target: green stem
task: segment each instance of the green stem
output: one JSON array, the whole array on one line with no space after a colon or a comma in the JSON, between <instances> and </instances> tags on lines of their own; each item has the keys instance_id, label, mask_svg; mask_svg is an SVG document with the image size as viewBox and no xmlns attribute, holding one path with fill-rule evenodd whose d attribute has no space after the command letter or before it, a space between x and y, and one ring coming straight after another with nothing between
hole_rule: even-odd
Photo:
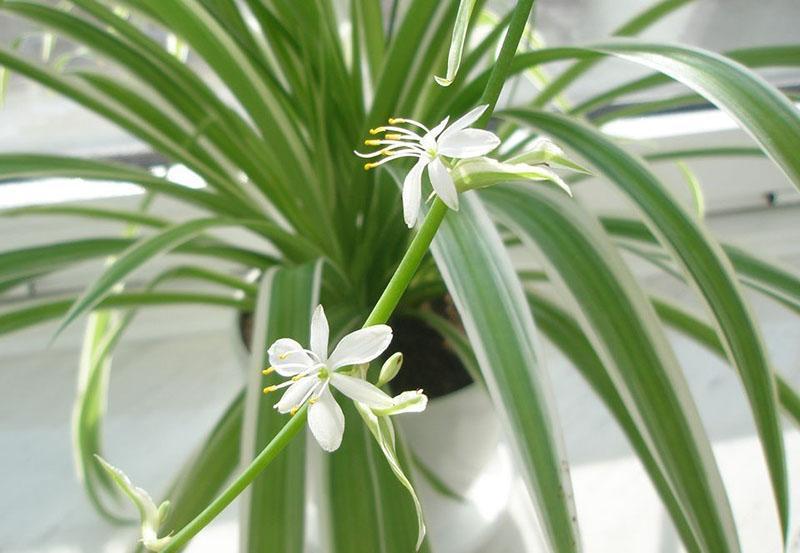
<instances>
[{"instance_id":1,"label":"green stem","mask_svg":"<svg viewBox=\"0 0 800 553\"><path fill-rule=\"evenodd\" d=\"M217 516L252 482L283 449L305 424L307 416L307 405L304 405L287 423L234 482L196 517L176 534L161 553L173 553L184 545ZM426 253L448 209L437 197L383 293L364 324L364 327L385 323L391 315L409 284Z\"/></svg>"},{"instance_id":2,"label":"green stem","mask_svg":"<svg viewBox=\"0 0 800 553\"><path fill-rule=\"evenodd\" d=\"M489 106L475 125L477 127L485 127L492 115L495 106L506 80L507 75L534 5L534 0L519 0L516 6L507 30L506 35L497 59L495 63L484 91L478 104L488 104Z\"/></svg>"},{"instance_id":3,"label":"green stem","mask_svg":"<svg viewBox=\"0 0 800 553\"><path fill-rule=\"evenodd\" d=\"M175 535L161 553L171 553L175 552L184 545L217 516L250 484L283 449L290 441L305 425L307 414L307 405L304 405L287 423L242 473L238 478L198 515Z\"/></svg>"},{"instance_id":4,"label":"green stem","mask_svg":"<svg viewBox=\"0 0 800 553\"><path fill-rule=\"evenodd\" d=\"M365 322L364 327L385 323L391 315L414 275L429 247L448 209L440 199L436 197L418 232L415 236L390 281Z\"/></svg>"},{"instance_id":5,"label":"green stem","mask_svg":"<svg viewBox=\"0 0 800 553\"><path fill-rule=\"evenodd\" d=\"M197 516L171 539L161 553L173 553L185 544L218 515L252 482L283 449L305 424L307 416L306 404L287 423L235 481ZM390 317L415 274L448 210L445 204L437 196L423 222L378 301L364 323L364 327L385 323ZM489 106L475 127L484 127L491 116L506 78L511 61L515 53L535 0L520 0L517 4L502 47L480 102Z\"/></svg>"}]
</instances>

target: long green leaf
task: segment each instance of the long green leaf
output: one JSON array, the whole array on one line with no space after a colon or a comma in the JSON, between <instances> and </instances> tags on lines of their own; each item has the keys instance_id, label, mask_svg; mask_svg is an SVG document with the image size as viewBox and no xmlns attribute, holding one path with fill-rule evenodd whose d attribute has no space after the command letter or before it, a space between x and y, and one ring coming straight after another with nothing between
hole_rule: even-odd
<instances>
[{"instance_id":1,"label":"long green leaf","mask_svg":"<svg viewBox=\"0 0 800 553\"><path fill-rule=\"evenodd\" d=\"M518 110L507 114L520 123L537 127L571 147L585 158L634 201L647 216L656 235L674 255L711 310L724 338L724 344L746 390L767 461L783 530L788 527L788 489L783 438L778 418L776 387L760 334L740 291L728 260L717 244L700 225L684 212L645 165L595 130L562 116L543 112Z\"/></svg>"},{"instance_id":2,"label":"long green leaf","mask_svg":"<svg viewBox=\"0 0 800 553\"><path fill-rule=\"evenodd\" d=\"M333 547L331 551L337 553L348 553L352 551L365 551L387 553L410 553L417 550L418 523L412 498L392 471L384 455L351 401L344 401L342 406L346 419L346 429L340 449L327 458L328 470L327 488L330 511ZM418 550L424 553L429 553L430 549L426 539ZM403 463L408 467L408 460L401 449L399 454Z\"/></svg>"},{"instance_id":3,"label":"long green leaf","mask_svg":"<svg viewBox=\"0 0 800 553\"><path fill-rule=\"evenodd\" d=\"M296 239L267 222L254 221L250 222L215 218L207 218L190 221L172 226L154 235L136 242L116 259L88 288L70 309L58 330L57 334L78 316L95 305L108 294L114 285L156 255L169 251L186 242L210 228L224 226L257 226L263 228L271 227L275 237L290 247L297 247ZM307 250L306 255L310 255L313 250Z\"/></svg>"},{"instance_id":4,"label":"long green leaf","mask_svg":"<svg viewBox=\"0 0 800 553\"><path fill-rule=\"evenodd\" d=\"M132 167L108 162L42 154L0 154L0 178L5 180L55 177L107 181L111 187L117 183L125 184L130 183L139 185L149 191L156 192L216 213L233 215L242 213L216 195L203 190L192 189L154 176L148 172Z\"/></svg>"},{"instance_id":5,"label":"long green leaf","mask_svg":"<svg viewBox=\"0 0 800 553\"><path fill-rule=\"evenodd\" d=\"M800 304L800 278L789 269L782 266L778 263L762 259L736 246L723 243L722 247L742 283L785 303L796 311ZM606 231L615 236L658 245L657 239L645 224L637 220L623 217L604 216L600 219Z\"/></svg>"},{"instance_id":6,"label":"long green leaf","mask_svg":"<svg viewBox=\"0 0 800 553\"><path fill-rule=\"evenodd\" d=\"M632 417L602 361L579 324L569 313L542 295L528 288L528 298L539 329L572 363L576 367L606 405L626 435L637 455L643 464L673 521L685 547L692 553L700 551L700 546L695 538L678 501L661 466L638 427L636 420Z\"/></svg>"},{"instance_id":7,"label":"long green leaf","mask_svg":"<svg viewBox=\"0 0 800 553\"><path fill-rule=\"evenodd\" d=\"M0 278L4 281L15 281L29 279L54 271L63 269L83 261L118 254L135 244L135 240L130 238L87 238L24 248L0 253ZM229 246L211 241L201 241L193 240L176 248L174 252L209 257L241 264L247 267L264 268L275 264L277 260L267 255L250 250Z\"/></svg>"},{"instance_id":8,"label":"long green leaf","mask_svg":"<svg viewBox=\"0 0 800 553\"><path fill-rule=\"evenodd\" d=\"M796 67L800 62L800 46L794 45L776 45L737 49L725 52L724 56L751 68L770 67ZM653 74L624 83L592 97L573 108L570 113L574 115L584 113L608 105L616 98L670 83L670 77L663 74Z\"/></svg>"},{"instance_id":9,"label":"long green leaf","mask_svg":"<svg viewBox=\"0 0 800 553\"><path fill-rule=\"evenodd\" d=\"M610 373L610 379L653 455L663 469L676 498L665 497L665 505L672 507L681 506L681 512L670 512L683 537L690 540L693 533L702 550L707 552L740 551L733 518L708 440L679 365L651 307L611 242L591 216L566 195L543 187L525 187L521 186L494 186L483 193L496 217L523 238L524 243L534 244L541 249L551 277L562 285L580 307L581 318L579 322Z\"/></svg>"},{"instance_id":10,"label":"long green leaf","mask_svg":"<svg viewBox=\"0 0 800 553\"><path fill-rule=\"evenodd\" d=\"M0 212L1 216L27 216L34 215L75 216L90 219L98 219L158 228L169 226L169 221L160 217L144 214L136 211L100 208L72 205L38 205L12 209Z\"/></svg>"},{"instance_id":11,"label":"long green leaf","mask_svg":"<svg viewBox=\"0 0 800 553\"><path fill-rule=\"evenodd\" d=\"M652 297L651 300L655 309L662 321L692 339L698 342L720 357L723 361L727 361L725 350L714 328L699 318L671 302L657 297ZM800 396L793 388L789 382L776 371L779 401L786 415L791 418L795 425L800 425Z\"/></svg>"},{"instance_id":12,"label":"long green leaf","mask_svg":"<svg viewBox=\"0 0 800 553\"><path fill-rule=\"evenodd\" d=\"M106 505L103 496L107 493L113 500L119 500L122 495L106 471L97 466L94 456L102 453L102 424L106 408L108 383L111 365L111 353L129 322L129 316L106 310L92 313L87 323L79 366L77 393L75 399L72 418L73 451L78 475L94 508L104 517L114 523L130 522L116 513L114 508Z\"/></svg>"},{"instance_id":13,"label":"long green leaf","mask_svg":"<svg viewBox=\"0 0 800 553\"><path fill-rule=\"evenodd\" d=\"M248 112L265 137L280 136L280 140L270 141L277 159L283 159L286 165L283 171L288 178L288 167L295 167L303 177L311 177L307 167L298 162L303 156L304 147L295 122L286 115L291 112L288 99L280 95L278 82L266 78L254 65L252 60L211 15L198 0L180 0L165 3L158 0L145 0L142 4L154 13L175 32L189 42L197 53L205 59ZM125 2L137 9L139 2Z\"/></svg>"},{"instance_id":14,"label":"long green leaf","mask_svg":"<svg viewBox=\"0 0 800 553\"><path fill-rule=\"evenodd\" d=\"M619 41L595 45L594 49L658 70L698 92L739 123L741 128L754 138L794 184L800 190L800 158L796 155L800 148L800 113L783 94L745 67L720 55L699 49L682 46Z\"/></svg>"},{"instance_id":15,"label":"long green leaf","mask_svg":"<svg viewBox=\"0 0 800 553\"><path fill-rule=\"evenodd\" d=\"M252 301L214 294L182 292L124 292L108 296L97 304L97 309L110 308L159 306L170 305L204 305L226 307L241 310L246 310L252 308ZM37 302L13 309L0 312L0 335L19 331L43 323L63 317L75 302L77 298L71 298Z\"/></svg>"},{"instance_id":16,"label":"long green leaf","mask_svg":"<svg viewBox=\"0 0 800 553\"><path fill-rule=\"evenodd\" d=\"M275 398L262 394L262 387L279 380L279 375L262 376L260 371L268 365L267 347L278 338L289 337L308 344L311 315L318 301L322 264L316 263L292 268L277 268L266 272L260 284L254 316L255 323L245 398L246 404L242 444L242 461L248 464L284 426L287 418L273 409ZM306 454L305 437L301 436L294 440L270 466L244 493L241 499L241 550L250 553L267 552L300 553L304 552L305 460Z\"/></svg>"},{"instance_id":17,"label":"long green leaf","mask_svg":"<svg viewBox=\"0 0 800 553\"><path fill-rule=\"evenodd\" d=\"M498 234L477 198L470 195L463 195L459 213L448 214L433 243L434 257L463 322L496 408L503 419L529 490L537 505L546 542L551 549L560 553L579 551L579 540L570 484L558 425L555 418L553 401L539 356L534 323L527 308L523 292Z\"/></svg>"},{"instance_id":18,"label":"long green leaf","mask_svg":"<svg viewBox=\"0 0 800 553\"><path fill-rule=\"evenodd\" d=\"M613 36L624 37L630 37L635 36L674 11L684 6L693 0L661 0L627 22L613 32ZM596 60L583 60L574 64L562 73L538 94L533 103L534 107L540 107L545 105L573 82L595 65Z\"/></svg>"},{"instance_id":19,"label":"long green leaf","mask_svg":"<svg viewBox=\"0 0 800 553\"><path fill-rule=\"evenodd\" d=\"M476 0L460 0L459 6L452 34L450 47L448 55L446 77L435 76L434 79L440 86L447 87L453 82L458 72L464 47L464 43L467 35L468 26L474 5Z\"/></svg>"}]
</instances>

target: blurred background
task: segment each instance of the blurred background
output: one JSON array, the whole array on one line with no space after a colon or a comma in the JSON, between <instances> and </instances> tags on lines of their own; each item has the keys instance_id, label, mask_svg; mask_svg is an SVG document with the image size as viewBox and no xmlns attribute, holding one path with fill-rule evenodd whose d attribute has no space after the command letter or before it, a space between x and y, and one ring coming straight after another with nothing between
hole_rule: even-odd
<instances>
[{"instance_id":1,"label":"blurred background","mask_svg":"<svg viewBox=\"0 0 800 553\"><path fill-rule=\"evenodd\" d=\"M71 455L70 423L82 330L77 324L48 346L54 327L46 326L0 338L0 553L129 552L136 530L109 525L94 512L75 477ZM195 307L143 310L116 353L106 427L106 449L111 460L121 460L135 483L159 495L241 386L245 362L236 322L227 311ZM423 460L452 463L453 485L463 486L470 503L455 507L422 484L434 550L518 553L539 550L535 521L485 398L469 388L432 404L424 420L402 420ZM586 553L614 552L673 553L681 549L652 487L621 432L583 380L549 344L543 344L565 434ZM778 551L778 530L762 456L742 390L733 372L700 347L675 335L674 342L714 446L746 551ZM689 163L702 186L707 205L706 220L716 236L800 271L800 201L788 181L768 160L714 158ZM43 152L122 160L163 171L190 186L203 186L188 171L167 166L140 143L75 104L11 74L0 115L0 152ZM800 8L798 0L697 0L646 32L643 38L689 44L723 52L742 47L796 42ZM725 116L705 104L686 110L618 121L605 129L642 152L693 146L752 145L751 141ZM652 0L537 0L537 28L548 45L586 43L606 37L628 17L650 5ZM134 210L142 193L136 186L109 188L69 178L31 182L0 182L0 208L67 201ZM0 250L82 237L120 234L120 225L71 219L0 218ZM800 385L800 323L784 308L747 290L774 362L792 384ZM91 262L0 295L2 306L69 292L77 292L101 266ZM569 100L579 101L641 71L621 61L603 61L568 92ZM235 504L187 548L191 553L236 551ZM42 55L41 31L7 15L0 15L0 42L6 46L22 36L21 51L32 56ZM697 309L693 293L661 273L630 260L649 289ZM576 187L577 198L611 214L629 211L626 201L593 179ZM785 426L794 509L800 506L800 433ZM68 69L99 62L59 38L49 56L62 59ZM675 194L690 203L689 189L675 164L661 164L659 173ZM761 73L783 89L800 89L800 72L783 70ZM193 215L186 208L159 197L150 211L180 219ZM648 100L679 90L678 84L624 99L628 102ZM158 260L134 276L142 281L165 268ZM506 91L516 102L532 92L523 84ZM789 551L800 551L797 514ZM477 428L485 440L480 444L469 443L468 434ZM465 398L480 405L478 411L462 412ZM493 2L503 14L513 2ZM455 413L464 427L447 427ZM244 239L230 232L231 241Z\"/></svg>"}]
</instances>

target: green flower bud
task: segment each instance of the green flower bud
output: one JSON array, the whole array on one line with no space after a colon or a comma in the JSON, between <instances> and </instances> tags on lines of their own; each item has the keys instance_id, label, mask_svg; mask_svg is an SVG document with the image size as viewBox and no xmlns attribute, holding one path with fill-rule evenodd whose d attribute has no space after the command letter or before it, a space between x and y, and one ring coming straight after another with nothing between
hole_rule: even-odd
<instances>
[{"instance_id":1,"label":"green flower bud","mask_svg":"<svg viewBox=\"0 0 800 553\"><path fill-rule=\"evenodd\" d=\"M403 362L403 356L401 352L397 352L389 357L383 365L379 374L377 386L381 387L389 382L398 374Z\"/></svg>"}]
</instances>

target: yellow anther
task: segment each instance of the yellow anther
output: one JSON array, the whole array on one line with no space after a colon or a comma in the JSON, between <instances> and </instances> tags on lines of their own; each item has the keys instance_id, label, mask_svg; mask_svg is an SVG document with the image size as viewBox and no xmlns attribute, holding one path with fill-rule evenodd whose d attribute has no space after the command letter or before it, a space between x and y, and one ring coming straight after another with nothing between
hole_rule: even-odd
<instances>
[{"instance_id":1,"label":"yellow anther","mask_svg":"<svg viewBox=\"0 0 800 553\"><path fill-rule=\"evenodd\" d=\"M263 375L268 375L275 371L275 368L271 366L261 371Z\"/></svg>"},{"instance_id":2,"label":"yellow anther","mask_svg":"<svg viewBox=\"0 0 800 553\"><path fill-rule=\"evenodd\" d=\"M393 118L389 118L388 122L393 125L398 123L402 123L403 121L404 120L400 118L396 118L392 117Z\"/></svg>"},{"instance_id":3,"label":"yellow anther","mask_svg":"<svg viewBox=\"0 0 800 553\"><path fill-rule=\"evenodd\" d=\"M285 352L280 354L279 354L278 358L281 360L285 360L290 354L292 352Z\"/></svg>"},{"instance_id":4,"label":"yellow anther","mask_svg":"<svg viewBox=\"0 0 800 553\"><path fill-rule=\"evenodd\" d=\"M300 380L306 376L303 374L298 374L291 378L292 381L296 382Z\"/></svg>"},{"instance_id":5,"label":"yellow anther","mask_svg":"<svg viewBox=\"0 0 800 553\"><path fill-rule=\"evenodd\" d=\"M290 415L293 416L296 414L299 409L299 406L295 406L290 409Z\"/></svg>"},{"instance_id":6,"label":"yellow anther","mask_svg":"<svg viewBox=\"0 0 800 553\"><path fill-rule=\"evenodd\" d=\"M374 128L369 130L369 134L374 135L384 131L385 130L384 127L377 127L379 128Z\"/></svg>"},{"instance_id":7,"label":"yellow anther","mask_svg":"<svg viewBox=\"0 0 800 553\"><path fill-rule=\"evenodd\" d=\"M401 134L397 133L387 133L385 136L386 139L393 140L400 140L404 137Z\"/></svg>"},{"instance_id":8,"label":"yellow anther","mask_svg":"<svg viewBox=\"0 0 800 553\"><path fill-rule=\"evenodd\" d=\"M369 139L364 141L365 145L373 146L378 145L380 145L380 142L382 141L375 139Z\"/></svg>"},{"instance_id":9,"label":"yellow anther","mask_svg":"<svg viewBox=\"0 0 800 553\"><path fill-rule=\"evenodd\" d=\"M276 390L277 389L278 389L276 385L271 385L264 388L263 391L264 394L267 394Z\"/></svg>"},{"instance_id":10,"label":"yellow anther","mask_svg":"<svg viewBox=\"0 0 800 553\"><path fill-rule=\"evenodd\" d=\"M385 156L387 156L392 155L392 151L390 149L386 148L382 150L381 149L380 153Z\"/></svg>"},{"instance_id":11,"label":"yellow anther","mask_svg":"<svg viewBox=\"0 0 800 553\"><path fill-rule=\"evenodd\" d=\"M364 170L368 170L367 171L373 168L378 166L378 164L376 163L365 163L364 166Z\"/></svg>"},{"instance_id":12,"label":"yellow anther","mask_svg":"<svg viewBox=\"0 0 800 553\"><path fill-rule=\"evenodd\" d=\"M309 405L313 405L313 404L317 403L318 399L319 398L312 398L308 400Z\"/></svg>"}]
</instances>

